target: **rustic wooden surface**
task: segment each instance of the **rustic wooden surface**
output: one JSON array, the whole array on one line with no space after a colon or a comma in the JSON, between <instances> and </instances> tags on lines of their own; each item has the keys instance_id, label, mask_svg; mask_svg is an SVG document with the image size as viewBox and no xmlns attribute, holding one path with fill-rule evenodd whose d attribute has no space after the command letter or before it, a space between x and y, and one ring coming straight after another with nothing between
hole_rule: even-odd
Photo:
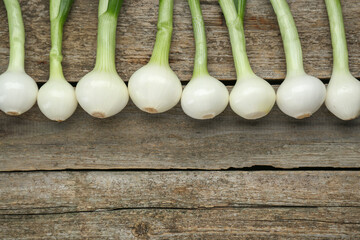
<instances>
[{"instance_id":1,"label":"rustic wooden surface","mask_svg":"<svg viewBox=\"0 0 360 240\"><path fill-rule=\"evenodd\" d=\"M8 180L0 182L0 215L52 214L59 214L69 212L77 212L120 209L155 208L183 209L222 208L243 208L310 207L314 208L321 207L347 207L360 208L360 193L354 189L360 189L360 174L356 171L248 171L187 171L122 171L60 171L54 172L48 171L46 172L32 172L0 173L0 177Z\"/></svg>"},{"instance_id":2,"label":"rustic wooden surface","mask_svg":"<svg viewBox=\"0 0 360 240\"><path fill-rule=\"evenodd\" d=\"M179 105L162 115L149 115L141 112L130 102L124 111L112 118L102 120L91 118L79 107L73 117L60 124L47 120L36 106L27 113L18 117L9 117L0 112L0 239L271 239L360 239L360 134L359 119L348 122L339 121L323 107L313 117L301 121L292 119L281 113L277 107L264 119L249 122L237 116L228 108L214 120L204 121L192 120L184 114ZM131 74L148 61L155 38L157 14L157 0L130 0L125 2L118 20L116 65L120 75L126 82ZM285 76L285 60L277 22L269 1L248 0L245 23L248 54L255 72L276 86ZM288 0L294 16L302 43L306 70L311 74L327 82L331 73L331 45L327 15L323 0ZM64 72L69 81L76 82L93 68L95 59L97 18L97 1L76 0L65 27L64 40ZM48 78L50 42L48 0L20 0L23 11L26 33L26 70L40 84ZM203 0L202 5L209 45L209 69L211 74L231 86L236 79L226 25L216 0ZM175 0L173 39L169 63L182 81L187 81L191 78L194 47L190 13L185 0ZM360 2L355 0L342 1L349 48L350 68L355 77L360 78L360 24L359 20ZM5 72L9 55L7 22L4 5L0 1L0 72Z\"/></svg>"},{"instance_id":3,"label":"rustic wooden surface","mask_svg":"<svg viewBox=\"0 0 360 240\"><path fill-rule=\"evenodd\" d=\"M157 15L157 0L125 1L118 20L116 65L120 76L126 81L130 78L131 74L148 62L155 39ZM285 59L280 35L275 15L269 1L251 0L248 2L245 23L247 46L249 57L255 72L262 77L270 80L277 79L283 79L285 75ZM69 81L76 82L94 67L96 48L97 14L97 1L83 0L76 0L65 27L64 40L64 69L65 75ZM305 69L311 74L323 79L329 79L331 72L331 44L328 21L324 0L309 1L305 0L297 1L289 1L297 25L303 48L305 64ZM21 0L27 37L26 50L27 57L26 66L27 72L39 82L43 82L48 78L50 39L49 14L48 10L49 0ZM203 10L209 46L209 69L212 75L222 80L236 80L227 28L219 6L216 0L201 1ZM194 49L190 12L186 0L175 0L174 19L174 31L170 57L171 66L183 82L191 78ZM345 0L343 4L346 31L349 44L350 67L355 77L360 77L360 22L358 21L360 2L356 0ZM0 20L3 24L0 30L0 72L5 71L8 60L8 33L5 6L0 2Z\"/></svg>"},{"instance_id":4,"label":"rustic wooden surface","mask_svg":"<svg viewBox=\"0 0 360 240\"><path fill-rule=\"evenodd\" d=\"M244 208L234 209L222 208L205 210L193 209L131 209L107 211L55 214L15 216L11 215L0 216L0 222L2 226L0 233L6 239L18 239L18 235L23 239L165 239L270 239L360 239L359 208L289 208L283 207L270 209L265 208Z\"/></svg>"},{"instance_id":5,"label":"rustic wooden surface","mask_svg":"<svg viewBox=\"0 0 360 240\"><path fill-rule=\"evenodd\" d=\"M360 118L350 122L344 122L336 118L324 107L312 117L301 121L290 118L281 113L277 107L265 118L255 121L247 121L234 114L229 107L219 116L213 120L203 121L193 120L184 114L180 106L160 115L151 115L139 111L131 102L121 113L112 118L101 120L90 117L79 107L74 116L61 124L47 120L36 107L18 118L10 118L4 114L0 114L0 145L3 152L0 156L0 171L33 170L95 169L221 169L251 167L257 165L264 165L282 168L313 167L342 167L346 168L359 167Z\"/></svg>"},{"instance_id":6,"label":"rustic wooden surface","mask_svg":"<svg viewBox=\"0 0 360 240\"><path fill-rule=\"evenodd\" d=\"M324 208L314 209L310 208L236 209L218 208L220 209L210 209L205 211L196 209L185 210L181 209L153 209L149 210L135 209L78 213L65 213L60 215L52 214L48 215L8 216L1 216L0 222L3 227L0 232L6 239L15 239L19 236L25 239L149 239L283 239L359 239L359 208Z\"/></svg>"},{"instance_id":7,"label":"rustic wooden surface","mask_svg":"<svg viewBox=\"0 0 360 240\"><path fill-rule=\"evenodd\" d=\"M106 172L60 172L2 173L0 176L8 178L8 183L0 182L0 237L15 238L20 236L24 239L82 239L86 238L99 239L223 239L273 239L277 238L308 239L340 239L349 238L356 239L360 237L360 194L353 189L360 189L360 176L358 172L230 172Z\"/></svg>"}]
</instances>

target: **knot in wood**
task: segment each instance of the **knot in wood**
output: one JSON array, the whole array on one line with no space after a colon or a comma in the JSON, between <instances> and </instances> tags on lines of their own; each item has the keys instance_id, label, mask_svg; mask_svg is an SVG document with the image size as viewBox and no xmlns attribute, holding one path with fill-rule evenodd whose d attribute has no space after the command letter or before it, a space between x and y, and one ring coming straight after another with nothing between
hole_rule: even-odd
<instances>
[{"instance_id":1,"label":"knot in wood","mask_svg":"<svg viewBox=\"0 0 360 240\"><path fill-rule=\"evenodd\" d=\"M148 238L148 234L150 230L150 224L146 222L140 222L136 224L135 225L133 231L132 231L134 236L137 237L143 238L147 239Z\"/></svg>"}]
</instances>

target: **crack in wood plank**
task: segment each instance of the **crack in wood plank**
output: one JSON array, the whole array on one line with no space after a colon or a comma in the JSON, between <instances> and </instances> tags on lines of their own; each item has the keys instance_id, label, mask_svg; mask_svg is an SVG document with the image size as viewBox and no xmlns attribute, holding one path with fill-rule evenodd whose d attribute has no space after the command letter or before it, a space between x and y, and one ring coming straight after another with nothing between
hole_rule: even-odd
<instances>
[{"instance_id":1,"label":"crack in wood plank","mask_svg":"<svg viewBox=\"0 0 360 240\"><path fill-rule=\"evenodd\" d=\"M171 168L167 169L137 168L132 169L112 168L101 169L99 168L94 169L88 168L78 169L74 168L54 169L25 170L20 170L0 171L0 174L13 173L25 173L48 172L102 172L151 172L192 172L196 171L203 172L247 172L270 171L281 172L302 171L306 172L319 171L328 171L332 172L341 171L347 172L360 171L360 168L344 167L308 167L286 168L274 167L270 165L262 166L254 165L256 166L237 168L232 167L221 169L208 169L186 168Z\"/></svg>"},{"instance_id":2,"label":"crack in wood plank","mask_svg":"<svg viewBox=\"0 0 360 240\"><path fill-rule=\"evenodd\" d=\"M120 208L102 208L90 210L65 211L61 212L49 213L10 213L12 214L7 213L3 214L1 211L6 211L10 210L12 211L21 210L44 209L61 208L59 207L35 208L26 208L0 209L0 219L1 219L1 215L4 218L11 216L35 216L58 215L70 214L91 213L95 213L119 211L140 210L170 210L179 211L177 210L186 211L199 211L197 210L206 211L232 209L310 209L329 208L327 209L336 208L351 208L360 209L360 206L350 206L328 206L324 205L308 206L285 205L281 206L273 205L250 205L224 206L200 207L191 208L167 207L142 207ZM295 219L284 219L281 221L313 221L322 222L319 220ZM74 206L60 206L64 208L69 208ZM247 220L250 221L266 221L264 220ZM350 223L353 224L360 224L360 220L359 222ZM335 222L323 221L329 223L337 223Z\"/></svg>"},{"instance_id":3,"label":"crack in wood plank","mask_svg":"<svg viewBox=\"0 0 360 240\"><path fill-rule=\"evenodd\" d=\"M99 209L79 211L72 211L57 213L50 213L16 214L0 214L0 219L15 216L35 216L58 215L74 214L93 213L113 212L122 211L145 210L158 210L179 211L177 210L186 211L205 211L210 210L208 211L218 210L220 211L226 209L244 209L248 208L255 209L261 208L260 209L266 208L270 209L275 208L280 208L284 209L291 208L302 209L313 208L317 209L318 208L327 208L329 209L338 207L315 206L317 207L309 206L264 206L258 207L254 206L246 207L231 206L227 207L215 207L184 208L171 208L159 207L127 208L105 209ZM326 221L318 219L314 220L315 219L308 219L302 218L288 219L285 218L281 219L274 220L274 222L302 221L323 223L344 224L360 224L360 221L354 222L349 222L341 221L343 222L330 221ZM247 222L269 222L269 220L241 220ZM347 208L355 208L360 208L359 206L347 206Z\"/></svg>"}]
</instances>

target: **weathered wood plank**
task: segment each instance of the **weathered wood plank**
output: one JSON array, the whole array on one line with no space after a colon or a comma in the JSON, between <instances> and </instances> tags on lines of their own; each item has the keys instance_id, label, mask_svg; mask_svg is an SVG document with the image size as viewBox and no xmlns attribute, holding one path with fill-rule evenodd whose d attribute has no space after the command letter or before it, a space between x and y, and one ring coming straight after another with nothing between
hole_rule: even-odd
<instances>
[{"instance_id":1,"label":"weathered wood plank","mask_svg":"<svg viewBox=\"0 0 360 240\"><path fill-rule=\"evenodd\" d=\"M0 239L7 239L178 239L354 239L360 237L360 190L359 172L274 172L195 172L126 172L98 171L86 172L55 172L0 173Z\"/></svg>"},{"instance_id":2,"label":"weathered wood plank","mask_svg":"<svg viewBox=\"0 0 360 240\"><path fill-rule=\"evenodd\" d=\"M132 73L148 61L154 43L157 17L157 0L147 0L137 1L124 1L124 6L121 12L118 25L116 62L120 76L127 81ZM245 24L248 54L255 72L267 79L283 79L285 75L285 61L281 39L275 16L269 1L253 0L248 2ZM331 73L331 43L327 16L324 1L320 0L313 1L299 0L289 2L298 28L303 47L305 63L305 69L311 74L321 78L329 78ZM65 75L69 81L75 82L93 68L95 55L97 19L97 1L76 0L65 27L64 40L64 69ZM27 41L26 46L26 71L40 83L48 79L50 39L48 6L49 1L45 0L21 0L26 30ZM227 29L217 0L201 0L209 44L209 69L214 76L222 80L235 80L235 73ZM171 66L183 82L189 80L191 76L194 47L190 13L186 1L176 0L174 14L174 32L170 58ZM360 23L358 19L360 2L355 0L342 1L346 29L349 46L350 64L351 70L356 77L360 77ZM0 72L5 71L8 60L8 33L5 6L0 2L0 22L4 23L0 29Z\"/></svg>"},{"instance_id":3,"label":"weathered wood plank","mask_svg":"<svg viewBox=\"0 0 360 240\"><path fill-rule=\"evenodd\" d=\"M333 207L342 208L356 207L360 209L360 172L331 172L275 171L243 172L236 171L224 172L220 171L212 172L200 172L196 171L184 172L123 172L103 171L87 172L65 171L59 172L0 173L0 215L13 214L57 214L71 212L91 211L121 209L146 209L167 208L180 209L236 208L309 207Z\"/></svg>"},{"instance_id":4,"label":"weathered wood plank","mask_svg":"<svg viewBox=\"0 0 360 240\"><path fill-rule=\"evenodd\" d=\"M149 115L138 110L133 104L129 104L121 113L109 119L95 119L89 116L79 107L75 114L67 121L59 124L46 119L36 107L20 117L10 117L0 112L0 171L74 169L221 169L250 167L256 165L266 165L284 168L309 167L360 167L360 152L359 148L360 138L360 118L346 123L337 119L323 107L311 118L299 121L285 116L276 106L267 117L254 121L247 121L234 114L229 107L223 113L213 120L203 121L194 120L185 115L179 105L165 114Z\"/></svg>"},{"instance_id":5,"label":"weathered wood plank","mask_svg":"<svg viewBox=\"0 0 360 240\"><path fill-rule=\"evenodd\" d=\"M253 208L193 210L159 209L149 210L144 209L130 210L117 210L101 212L69 213L64 214L38 215L0 215L0 238L5 239L220 239L332 239L360 239L360 208L353 208L275 208L271 209L265 208Z\"/></svg>"}]
</instances>

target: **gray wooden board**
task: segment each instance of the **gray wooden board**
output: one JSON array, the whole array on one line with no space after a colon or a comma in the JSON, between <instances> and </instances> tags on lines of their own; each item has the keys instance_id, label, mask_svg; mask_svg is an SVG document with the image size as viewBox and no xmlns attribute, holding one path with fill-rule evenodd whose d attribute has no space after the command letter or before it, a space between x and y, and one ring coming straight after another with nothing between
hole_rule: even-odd
<instances>
[{"instance_id":1,"label":"gray wooden board","mask_svg":"<svg viewBox=\"0 0 360 240\"><path fill-rule=\"evenodd\" d=\"M324 171L258 171L254 172L232 171L190 171L186 172L180 171L169 172L165 171L136 171L132 172L124 171L61 171L53 172L44 172L0 173L0 215L22 214L57 214L69 212L73 212L124 209L153 208L191 209L222 208L232 208L311 207L327 207L360 208L360 171L338 171L334 172Z\"/></svg>"},{"instance_id":2,"label":"gray wooden board","mask_svg":"<svg viewBox=\"0 0 360 240\"><path fill-rule=\"evenodd\" d=\"M229 107L220 115L214 119L204 121L194 120L185 115L179 105L168 112L158 115L151 115L140 111L130 102L125 109L114 117L107 119L95 119L88 115L79 107L73 116L64 123L51 122L43 116L36 106L20 117L10 117L0 113L0 171L79 169L217 169L240 168L261 165L285 168L310 167L339 167L349 168L360 167L360 130L359 119L348 122L339 120L323 107L312 117L304 120L296 120L286 116L276 106L267 117L254 121L245 120L236 115Z\"/></svg>"},{"instance_id":3,"label":"gray wooden board","mask_svg":"<svg viewBox=\"0 0 360 240\"><path fill-rule=\"evenodd\" d=\"M0 238L5 239L165 239L249 239L360 239L360 233L359 208L290 208L283 207L279 208L240 208L230 209L224 208L203 210L197 209L131 209L91 212L36 215L0 215Z\"/></svg>"},{"instance_id":4,"label":"gray wooden board","mask_svg":"<svg viewBox=\"0 0 360 240\"><path fill-rule=\"evenodd\" d=\"M359 172L294 171L246 172L201 172L197 171L185 172L118 172L108 171L76 172L61 171L55 172L0 173L0 239L7 239L171 239L356 239L360 237Z\"/></svg>"},{"instance_id":5,"label":"gray wooden board","mask_svg":"<svg viewBox=\"0 0 360 240\"><path fill-rule=\"evenodd\" d=\"M126 81L130 78L131 74L148 62L151 53L155 38L158 4L158 0L125 0L118 22L116 53L116 66L121 77ZM255 72L265 79L283 79L285 75L285 59L279 30L276 18L269 1L251 0L247 5L245 25L248 55ZM298 29L304 52L305 69L311 74L327 80L331 75L332 60L331 44L328 20L324 0L305 1L307 0L289 1ZM76 82L93 68L96 54L97 8L97 1L83 0L76 0L64 29L64 70L66 78L70 81ZM43 0L20 0L23 12L27 38L26 47L26 70L37 82L44 82L48 78L50 42L49 1ZM232 80L236 79L227 28L219 6L216 0L205 0L201 1L207 33L209 53L209 69L212 75L222 80ZM171 66L178 75L181 80L186 81L191 78L194 53L194 42L189 8L186 0L175 0L173 38L170 57ZM346 29L349 46L350 66L351 70L356 77L360 77L360 23L358 19L360 12L360 2L355 0L342 1ZM0 26L0 72L5 71L8 61L9 48L7 23L5 7L1 1L0 6L0 22L4 23Z\"/></svg>"}]
</instances>

